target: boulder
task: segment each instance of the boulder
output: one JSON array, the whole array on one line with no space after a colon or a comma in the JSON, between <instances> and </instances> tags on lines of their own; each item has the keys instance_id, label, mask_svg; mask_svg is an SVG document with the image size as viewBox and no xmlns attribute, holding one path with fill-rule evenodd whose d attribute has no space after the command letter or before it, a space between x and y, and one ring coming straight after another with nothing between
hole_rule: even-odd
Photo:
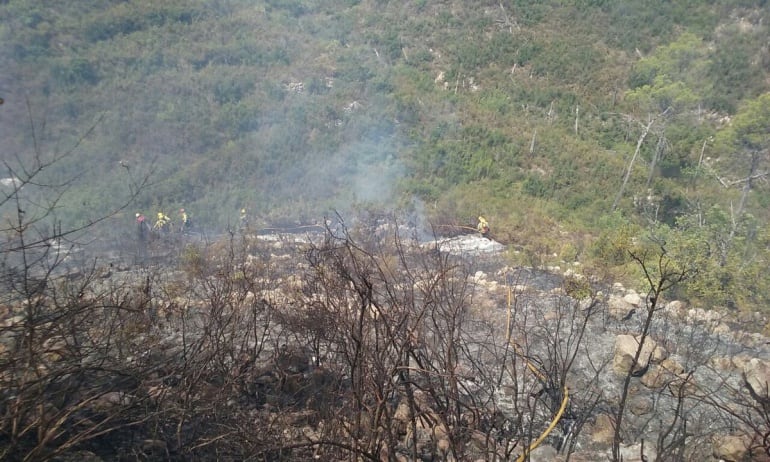
<instances>
[{"instance_id":1,"label":"boulder","mask_svg":"<svg viewBox=\"0 0 770 462\"><path fill-rule=\"evenodd\" d=\"M731 358L732 366L735 370L742 371L746 369L750 362L754 358L746 354L739 354Z\"/></svg>"},{"instance_id":2,"label":"boulder","mask_svg":"<svg viewBox=\"0 0 770 462\"><path fill-rule=\"evenodd\" d=\"M602 414L598 415L588 432L591 436L591 441L601 445L608 445L612 443L614 436L614 418L608 414Z\"/></svg>"},{"instance_id":3,"label":"boulder","mask_svg":"<svg viewBox=\"0 0 770 462\"><path fill-rule=\"evenodd\" d=\"M744 365L743 370L746 382L750 385L753 390L760 398L765 399L770 398L770 362L766 360L762 360L758 358L752 358L749 362Z\"/></svg>"},{"instance_id":4,"label":"boulder","mask_svg":"<svg viewBox=\"0 0 770 462\"><path fill-rule=\"evenodd\" d=\"M631 445L621 445L620 450L620 459L624 462L643 462L656 460L656 453L651 444L645 445L643 452L641 443Z\"/></svg>"},{"instance_id":5,"label":"boulder","mask_svg":"<svg viewBox=\"0 0 770 462\"><path fill-rule=\"evenodd\" d=\"M666 357L665 349L659 346L655 340L649 337L645 339L643 348L636 364L634 364L634 357L638 348L640 337L636 337L624 334L616 336L613 364L614 369L619 375L624 375L630 371L642 374L644 369L648 367L648 361L654 363L658 363Z\"/></svg>"},{"instance_id":6,"label":"boulder","mask_svg":"<svg viewBox=\"0 0 770 462\"><path fill-rule=\"evenodd\" d=\"M672 396L676 397L683 396L681 397L693 396L698 392L698 388L696 385L692 376L688 377L685 373L681 375L668 384L668 389Z\"/></svg>"},{"instance_id":7,"label":"boulder","mask_svg":"<svg viewBox=\"0 0 770 462\"><path fill-rule=\"evenodd\" d=\"M630 413L637 416L647 415L654 411L654 404L651 396L644 395L640 394L635 394L635 395L628 397L627 408Z\"/></svg>"},{"instance_id":8,"label":"boulder","mask_svg":"<svg viewBox=\"0 0 770 462\"><path fill-rule=\"evenodd\" d=\"M725 356L714 356L709 359L709 365L715 369L725 372L731 372L734 368L733 362L732 358Z\"/></svg>"},{"instance_id":9,"label":"boulder","mask_svg":"<svg viewBox=\"0 0 770 462\"><path fill-rule=\"evenodd\" d=\"M623 301L633 306L633 307L637 307L641 306L642 302L642 299L640 295L635 292L631 291L623 297Z\"/></svg>"},{"instance_id":10,"label":"boulder","mask_svg":"<svg viewBox=\"0 0 770 462\"><path fill-rule=\"evenodd\" d=\"M740 435L728 435L714 438L713 455L715 458L723 460L727 462L740 462L745 460L750 446L750 441L746 436Z\"/></svg>"},{"instance_id":11,"label":"boulder","mask_svg":"<svg viewBox=\"0 0 770 462\"><path fill-rule=\"evenodd\" d=\"M565 457L558 454L558 452L555 448L551 446L546 444L542 444L536 448L529 454L529 458L530 462L560 462L565 460Z\"/></svg>"},{"instance_id":12,"label":"boulder","mask_svg":"<svg viewBox=\"0 0 770 462\"><path fill-rule=\"evenodd\" d=\"M674 381L679 379L680 375L684 373L683 367L673 359L668 358L663 360L660 365L652 367L641 379L641 383L645 386L652 389L659 389Z\"/></svg>"},{"instance_id":13,"label":"boulder","mask_svg":"<svg viewBox=\"0 0 770 462\"><path fill-rule=\"evenodd\" d=\"M636 309L636 307L622 298L615 295L611 295L608 300L608 315L610 319L617 320L621 320L626 318L630 313Z\"/></svg>"},{"instance_id":14,"label":"boulder","mask_svg":"<svg viewBox=\"0 0 770 462\"><path fill-rule=\"evenodd\" d=\"M761 437L752 438L752 436L745 434L734 434L717 436L712 441L712 455L719 460L726 462L741 462L745 461L760 462L770 462L770 457L762 448Z\"/></svg>"},{"instance_id":15,"label":"boulder","mask_svg":"<svg viewBox=\"0 0 770 462\"><path fill-rule=\"evenodd\" d=\"M666 304L663 311L667 314L675 319L682 319L686 317L687 313L687 305L684 301L674 300Z\"/></svg>"}]
</instances>

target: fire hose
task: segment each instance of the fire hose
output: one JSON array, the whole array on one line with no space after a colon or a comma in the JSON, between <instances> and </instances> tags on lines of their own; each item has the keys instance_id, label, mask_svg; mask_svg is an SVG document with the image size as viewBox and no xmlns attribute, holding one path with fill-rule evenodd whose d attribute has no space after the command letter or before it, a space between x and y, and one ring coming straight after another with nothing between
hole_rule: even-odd
<instances>
[{"instance_id":1,"label":"fire hose","mask_svg":"<svg viewBox=\"0 0 770 462\"><path fill-rule=\"evenodd\" d=\"M556 413L548 426L539 437L532 442L516 460L516 462L524 462L529 454L542 443L542 442L551 432L557 425L565 411L569 400L569 391L566 384L563 389L563 398L560 407ZM530 370L542 381L546 380L545 374L536 367L519 349L518 345L512 341L511 320L512 322L512 291L510 283L506 279L507 291L507 303L508 307L507 318L507 341L512 347L515 353L523 359Z\"/></svg>"}]
</instances>

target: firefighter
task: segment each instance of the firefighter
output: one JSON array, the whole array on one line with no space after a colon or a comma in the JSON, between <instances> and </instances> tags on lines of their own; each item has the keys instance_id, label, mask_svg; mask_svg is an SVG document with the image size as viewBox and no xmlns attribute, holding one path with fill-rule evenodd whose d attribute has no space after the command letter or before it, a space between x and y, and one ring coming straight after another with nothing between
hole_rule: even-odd
<instances>
[{"instance_id":1,"label":"firefighter","mask_svg":"<svg viewBox=\"0 0 770 462\"><path fill-rule=\"evenodd\" d=\"M148 247L151 229L147 219L142 213L136 212L135 219L137 230L137 252L136 254L137 262L141 262L147 257Z\"/></svg>"},{"instance_id":2,"label":"firefighter","mask_svg":"<svg viewBox=\"0 0 770 462\"><path fill-rule=\"evenodd\" d=\"M142 214L137 212L136 215L137 233L137 237L140 242L146 242L148 239L150 231L150 228L145 216Z\"/></svg>"},{"instance_id":3,"label":"firefighter","mask_svg":"<svg viewBox=\"0 0 770 462\"><path fill-rule=\"evenodd\" d=\"M186 212L184 208L181 208L179 212L180 214L180 232L182 233L186 233L184 232L189 231L192 226L192 224L188 214Z\"/></svg>"},{"instance_id":4,"label":"firefighter","mask_svg":"<svg viewBox=\"0 0 770 462\"><path fill-rule=\"evenodd\" d=\"M239 230L242 232L247 231L248 225L248 219L247 212L245 208L240 209L239 224Z\"/></svg>"},{"instance_id":5,"label":"firefighter","mask_svg":"<svg viewBox=\"0 0 770 462\"><path fill-rule=\"evenodd\" d=\"M482 216L478 216L478 222L477 229L481 236L491 240L491 237L489 236L490 230L489 224L487 220Z\"/></svg>"},{"instance_id":6,"label":"firefighter","mask_svg":"<svg viewBox=\"0 0 770 462\"><path fill-rule=\"evenodd\" d=\"M167 233L169 230L171 225L171 221L169 217L162 212L158 212L155 224L154 223L153 229L162 233Z\"/></svg>"}]
</instances>

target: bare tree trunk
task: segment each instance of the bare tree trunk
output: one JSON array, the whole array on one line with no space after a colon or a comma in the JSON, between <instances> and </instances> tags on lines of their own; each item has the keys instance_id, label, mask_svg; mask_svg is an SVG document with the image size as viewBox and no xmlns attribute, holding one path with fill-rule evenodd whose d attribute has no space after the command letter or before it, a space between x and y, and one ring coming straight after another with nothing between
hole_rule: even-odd
<instances>
[{"instance_id":1,"label":"bare tree trunk","mask_svg":"<svg viewBox=\"0 0 770 462\"><path fill-rule=\"evenodd\" d=\"M617 207L630 177L636 158L645 139L656 119L652 118L644 128L638 140L635 151L630 161L620 189L617 194L613 203L611 210L614 211Z\"/></svg>"},{"instance_id":2,"label":"bare tree trunk","mask_svg":"<svg viewBox=\"0 0 770 462\"><path fill-rule=\"evenodd\" d=\"M651 161L649 172L645 188L649 188L652 180L654 176L656 165L660 157L662 152L665 145L665 138L663 132L659 137L655 152Z\"/></svg>"},{"instance_id":3,"label":"bare tree trunk","mask_svg":"<svg viewBox=\"0 0 770 462\"><path fill-rule=\"evenodd\" d=\"M739 221L743 213L748 195L753 186L753 181L759 162L759 152L755 151L752 154L750 169L744 184L740 201L736 210L732 217L732 224L725 248L721 258L721 263L723 266L726 262L727 252L736 233Z\"/></svg>"},{"instance_id":4,"label":"bare tree trunk","mask_svg":"<svg viewBox=\"0 0 770 462\"><path fill-rule=\"evenodd\" d=\"M529 154L532 156L534 155L535 144L537 132L536 128L533 133L532 139L531 141Z\"/></svg>"},{"instance_id":5,"label":"bare tree trunk","mask_svg":"<svg viewBox=\"0 0 770 462\"><path fill-rule=\"evenodd\" d=\"M575 111L575 118L574 131L577 136L579 129L579 106L576 106Z\"/></svg>"}]
</instances>

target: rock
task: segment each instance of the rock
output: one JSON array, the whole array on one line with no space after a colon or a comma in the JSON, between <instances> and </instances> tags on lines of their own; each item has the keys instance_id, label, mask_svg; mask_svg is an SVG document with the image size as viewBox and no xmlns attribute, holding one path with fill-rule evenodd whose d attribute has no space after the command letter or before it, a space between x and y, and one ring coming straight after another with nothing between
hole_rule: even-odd
<instances>
[{"instance_id":1,"label":"rock","mask_svg":"<svg viewBox=\"0 0 770 462\"><path fill-rule=\"evenodd\" d=\"M619 320L626 319L632 311L636 310L635 306L629 303L622 298L615 295L611 295L607 303L608 305L608 314L609 318L615 320Z\"/></svg>"},{"instance_id":2,"label":"rock","mask_svg":"<svg viewBox=\"0 0 770 462\"><path fill-rule=\"evenodd\" d=\"M636 351L639 345L639 341L636 337L629 335L617 335L615 343L615 355L613 361L613 367L616 372L621 375L625 375L630 369L635 373L641 373L648 365L648 360L654 363L659 362L666 357L666 352L662 347L658 346L654 339L647 337L640 355L637 364L633 364Z\"/></svg>"},{"instance_id":3,"label":"rock","mask_svg":"<svg viewBox=\"0 0 770 462\"><path fill-rule=\"evenodd\" d=\"M106 411L119 406L124 406L129 404L133 398L133 397L125 393L116 391L114 392L108 392L93 401L92 406L95 409L101 411Z\"/></svg>"},{"instance_id":4,"label":"rock","mask_svg":"<svg viewBox=\"0 0 770 462\"><path fill-rule=\"evenodd\" d=\"M713 449L713 457L729 462L740 462L745 460L750 446L750 441L746 436L740 435L728 435L715 438Z\"/></svg>"},{"instance_id":5,"label":"rock","mask_svg":"<svg viewBox=\"0 0 770 462\"><path fill-rule=\"evenodd\" d=\"M589 430L589 434L591 435L591 441L598 444L604 445L608 445L612 443L614 436L614 418L607 414L600 414Z\"/></svg>"},{"instance_id":6,"label":"rock","mask_svg":"<svg viewBox=\"0 0 770 462\"><path fill-rule=\"evenodd\" d=\"M733 368L739 371L743 371L748 365L753 358L746 354L740 354L732 357L731 363Z\"/></svg>"},{"instance_id":7,"label":"rock","mask_svg":"<svg viewBox=\"0 0 770 462\"><path fill-rule=\"evenodd\" d=\"M167 450L167 446L165 441L156 439L146 439L142 441L142 450L145 452L157 452L163 454L165 454Z\"/></svg>"},{"instance_id":8,"label":"rock","mask_svg":"<svg viewBox=\"0 0 770 462\"><path fill-rule=\"evenodd\" d=\"M56 457L52 460L55 462L101 462L104 460L98 456L94 453L90 451L85 450L81 450L70 453L66 453Z\"/></svg>"},{"instance_id":9,"label":"rock","mask_svg":"<svg viewBox=\"0 0 770 462\"><path fill-rule=\"evenodd\" d=\"M557 450L553 447L546 444L542 444L536 448L529 454L529 458L530 462L557 462L564 461L565 457L559 455Z\"/></svg>"},{"instance_id":10,"label":"rock","mask_svg":"<svg viewBox=\"0 0 770 462\"><path fill-rule=\"evenodd\" d=\"M629 293L624 296L623 296L622 300L627 303L633 306L633 307L637 307L641 306L642 302L642 299L640 295L634 292L629 292Z\"/></svg>"},{"instance_id":11,"label":"rock","mask_svg":"<svg viewBox=\"0 0 770 462\"><path fill-rule=\"evenodd\" d=\"M407 400L403 399L397 407L393 417L395 421L403 423L407 423L411 421L411 414Z\"/></svg>"},{"instance_id":12,"label":"rock","mask_svg":"<svg viewBox=\"0 0 770 462\"><path fill-rule=\"evenodd\" d=\"M722 371L726 372L730 371L734 369L732 358L724 356L714 356L709 359L709 365L714 368Z\"/></svg>"},{"instance_id":13,"label":"rock","mask_svg":"<svg viewBox=\"0 0 770 462\"><path fill-rule=\"evenodd\" d=\"M687 304L682 301L676 300L670 302L665 305L664 310L667 314L676 319L683 319L686 315Z\"/></svg>"},{"instance_id":14,"label":"rock","mask_svg":"<svg viewBox=\"0 0 770 462\"><path fill-rule=\"evenodd\" d=\"M558 310L554 310L550 309L544 313L543 318L544 321L557 321L563 314Z\"/></svg>"},{"instance_id":15,"label":"rock","mask_svg":"<svg viewBox=\"0 0 770 462\"><path fill-rule=\"evenodd\" d=\"M770 397L770 362L756 358L752 358L748 363L744 365L743 370L746 381L760 398L766 399Z\"/></svg>"},{"instance_id":16,"label":"rock","mask_svg":"<svg viewBox=\"0 0 770 462\"><path fill-rule=\"evenodd\" d=\"M643 453L644 457L642 455L642 444L640 443L630 445L621 445L620 450L620 457L623 462L643 462L656 460L656 453L654 449L651 445L645 445Z\"/></svg>"},{"instance_id":17,"label":"rock","mask_svg":"<svg viewBox=\"0 0 770 462\"><path fill-rule=\"evenodd\" d=\"M591 297L587 297L582 299L581 299L578 304L578 310L583 311L590 309L594 301Z\"/></svg>"},{"instance_id":18,"label":"rock","mask_svg":"<svg viewBox=\"0 0 770 462\"><path fill-rule=\"evenodd\" d=\"M750 435L722 435L714 438L712 445L712 455L716 458L728 462L741 462L747 460L754 462L770 462L770 457L762 448L761 438L752 439Z\"/></svg>"},{"instance_id":19,"label":"rock","mask_svg":"<svg viewBox=\"0 0 770 462\"><path fill-rule=\"evenodd\" d=\"M639 394L637 394L628 398L627 408L630 413L637 416L640 416L648 414L654 411L654 404L651 397Z\"/></svg>"},{"instance_id":20,"label":"rock","mask_svg":"<svg viewBox=\"0 0 770 462\"><path fill-rule=\"evenodd\" d=\"M436 449L439 454L443 454L445 455L449 453L451 446L451 445L450 441L446 438L440 438L436 443Z\"/></svg>"},{"instance_id":21,"label":"rock","mask_svg":"<svg viewBox=\"0 0 770 462\"><path fill-rule=\"evenodd\" d=\"M16 315L6 319L3 322L3 327L13 327L22 326L25 320L25 316L20 315Z\"/></svg>"},{"instance_id":22,"label":"rock","mask_svg":"<svg viewBox=\"0 0 770 462\"><path fill-rule=\"evenodd\" d=\"M645 386L652 389L659 389L674 381L679 379L680 374L683 374L684 370L675 360L668 358L663 360L660 365L651 368L650 371L641 378L641 383Z\"/></svg>"},{"instance_id":23,"label":"rock","mask_svg":"<svg viewBox=\"0 0 770 462\"><path fill-rule=\"evenodd\" d=\"M570 455L570 462L592 462L609 460L605 453L594 451L585 450L583 451L576 451Z\"/></svg>"},{"instance_id":24,"label":"rock","mask_svg":"<svg viewBox=\"0 0 770 462\"><path fill-rule=\"evenodd\" d=\"M682 374L668 384L668 389L672 396L677 397L681 396L685 397L694 395L698 390L693 377L686 374Z\"/></svg>"}]
</instances>

